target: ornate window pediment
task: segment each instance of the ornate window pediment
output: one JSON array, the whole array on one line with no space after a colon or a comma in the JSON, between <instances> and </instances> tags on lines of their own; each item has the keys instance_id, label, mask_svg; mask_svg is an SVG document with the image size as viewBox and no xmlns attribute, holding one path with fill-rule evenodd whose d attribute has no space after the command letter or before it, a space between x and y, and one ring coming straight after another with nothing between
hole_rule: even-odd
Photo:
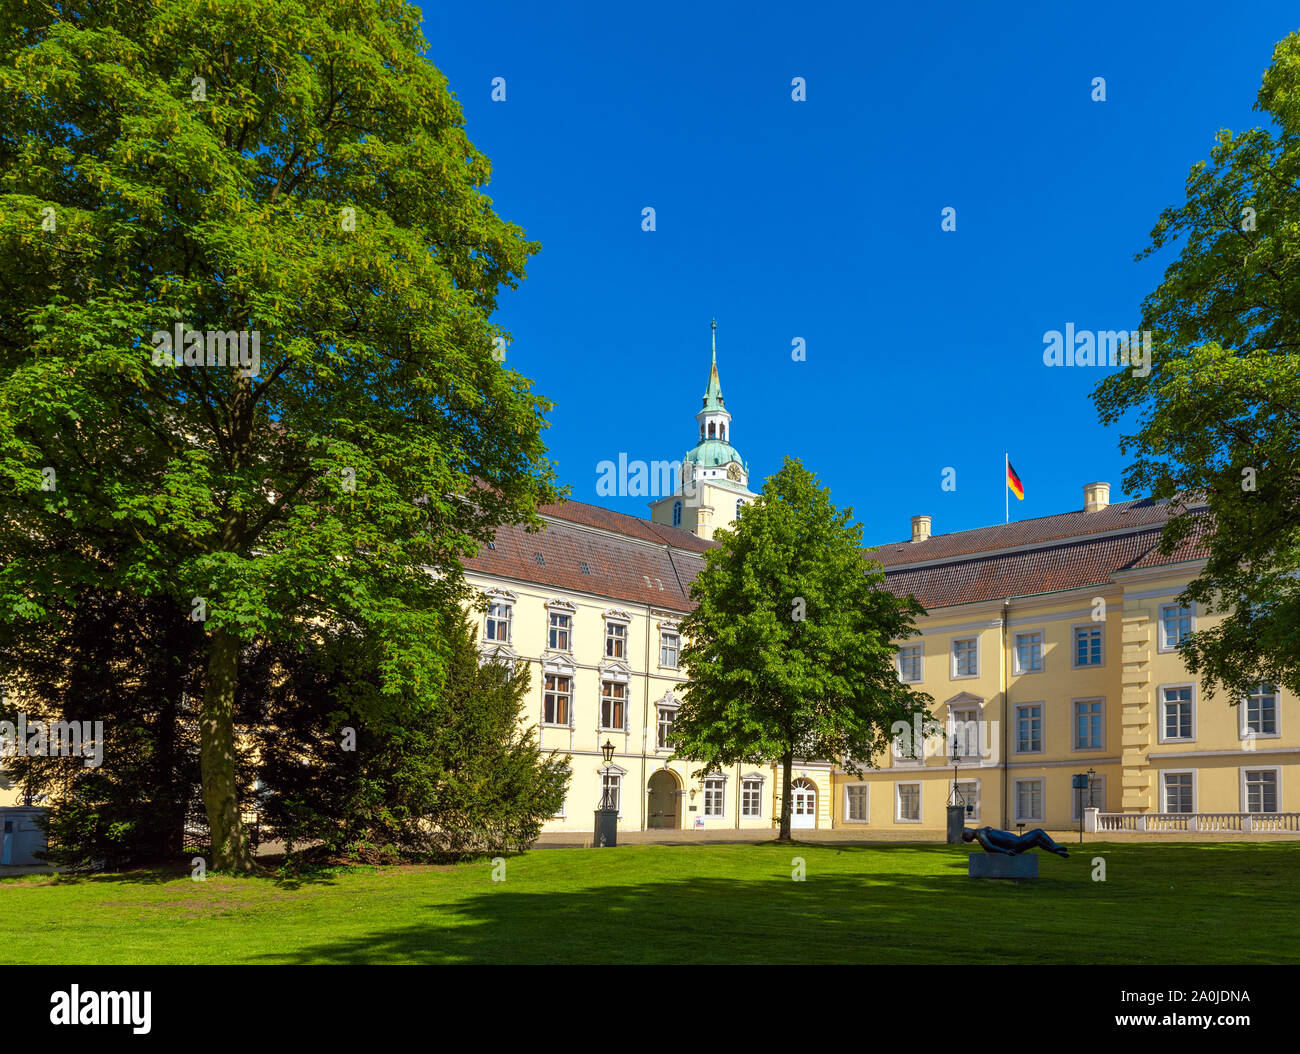
<instances>
[{"instance_id":1,"label":"ornate window pediment","mask_svg":"<svg viewBox=\"0 0 1300 1054\"><path fill-rule=\"evenodd\" d=\"M565 654L552 652L543 658L543 674L553 674L572 677L576 675L576 667L572 660Z\"/></svg>"},{"instance_id":2,"label":"ornate window pediment","mask_svg":"<svg viewBox=\"0 0 1300 1054\"><path fill-rule=\"evenodd\" d=\"M630 623L631 619L631 615L624 611L617 609L609 609L604 612L602 617L606 620L619 622Z\"/></svg>"},{"instance_id":3,"label":"ornate window pediment","mask_svg":"<svg viewBox=\"0 0 1300 1054\"><path fill-rule=\"evenodd\" d=\"M500 661L512 664L519 659L518 653L510 646L506 644L489 643L480 646L480 665L494 661Z\"/></svg>"},{"instance_id":4,"label":"ornate window pediment","mask_svg":"<svg viewBox=\"0 0 1300 1054\"><path fill-rule=\"evenodd\" d=\"M628 681L631 675L630 667L622 661L606 659L602 661L599 667L599 673L602 680Z\"/></svg>"}]
</instances>

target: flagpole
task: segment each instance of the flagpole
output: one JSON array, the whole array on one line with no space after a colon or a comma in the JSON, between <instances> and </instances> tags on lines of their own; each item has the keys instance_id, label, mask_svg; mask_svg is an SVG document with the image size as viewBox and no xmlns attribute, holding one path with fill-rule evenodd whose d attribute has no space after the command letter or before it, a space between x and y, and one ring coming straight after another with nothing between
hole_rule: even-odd
<instances>
[{"instance_id":1,"label":"flagpole","mask_svg":"<svg viewBox=\"0 0 1300 1054\"><path fill-rule=\"evenodd\" d=\"M1009 452L1004 452L1004 504L1005 518L1004 523L1009 524Z\"/></svg>"}]
</instances>

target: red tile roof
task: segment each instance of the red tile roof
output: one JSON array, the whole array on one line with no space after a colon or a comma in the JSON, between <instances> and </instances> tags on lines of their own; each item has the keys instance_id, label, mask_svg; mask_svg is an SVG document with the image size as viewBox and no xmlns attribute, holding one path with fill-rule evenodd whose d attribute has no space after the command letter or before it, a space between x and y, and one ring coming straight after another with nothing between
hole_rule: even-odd
<instances>
[{"instance_id":1,"label":"red tile roof","mask_svg":"<svg viewBox=\"0 0 1300 1054\"><path fill-rule=\"evenodd\" d=\"M881 545L870 556L886 566L946 558L1096 534L1111 531L1136 529L1154 525L1163 526L1169 515L1168 503L1139 499L1108 506L1105 510L1088 513L1077 511L942 535L935 535L922 542L903 541Z\"/></svg>"},{"instance_id":2,"label":"red tile roof","mask_svg":"<svg viewBox=\"0 0 1300 1054\"><path fill-rule=\"evenodd\" d=\"M540 508L546 528L531 534L519 526L504 526L495 534L495 549L484 548L465 564L466 570L553 587L596 594L616 600L686 613L696 605L689 598L689 589L704 565L700 553L716 544L679 529L581 503L569 502Z\"/></svg>"},{"instance_id":3,"label":"red tile roof","mask_svg":"<svg viewBox=\"0 0 1300 1054\"><path fill-rule=\"evenodd\" d=\"M661 544L667 544L694 552L702 552L718 544L702 539L689 531L580 502L569 501L539 507L539 512L544 516L605 530Z\"/></svg>"},{"instance_id":4,"label":"red tile roof","mask_svg":"<svg viewBox=\"0 0 1300 1054\"><path fill-rule=\"evenodd\" d=\"M1192 536L1168 557L1158 549L1163 527L1169 517L1169 505L1140 499L1091 513L1077 512L939 536L920 542L895 543L865 552L867 557L884 565L887 588L899 595L914 594L927 609L1096 586L1109 582L1116 572L1204 558L1211 524L1204 512L1192 512L1200 521Z\"/></svg>"},{"instance_id":5,"label":"red tile roof","mask_svg":"<svg viewBox=\"0 0 1300 1054\"><path fill-rule=\"evenodd\" d=\"M927 609L1103 585L1117 572L1203 558L1211 522L1202 512L1191 513L1203 521L1179 550L1167 557L1159 552L1160 531L1170 515L1167 503L1136 499L1090 513L1074 512L936 536L922 542L890 543L863 554L885 566L887 588L900 595L913 593ZM516 525L499 529L493 550L485 548L465 564L466 570L681 612L693 610L689 589L703 567L702 553L718 544L683 530L577 501L541 507L545 529L532 535Z\"/></svg>"}]
</instances>

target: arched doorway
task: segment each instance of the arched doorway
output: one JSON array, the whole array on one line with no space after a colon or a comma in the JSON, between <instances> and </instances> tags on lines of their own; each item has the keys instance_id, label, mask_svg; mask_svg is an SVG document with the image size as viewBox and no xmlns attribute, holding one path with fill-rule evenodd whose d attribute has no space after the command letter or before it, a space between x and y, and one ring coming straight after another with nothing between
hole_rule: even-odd
<instances>
[{"instance_id":1,"label":"arched doorway","mask_svg":"<svg viewBox=\"0 0 1300 1054\"><path fill-rule=\"evenodd\" d=\"M815 828L816 824L817 796L816 786L809 779L801 777L792 782L792 812L791 825L792 829Z\"/></svg>"},{"instance_id":2,"label":"arched doorway","mask_svg":"<svg viewBox=\"0 0 1300 1054\"><path fill-rule=\"evenodd\" d=\"M681 796L677 776L669 769L660 769L651 776L648 782L647 826L651 829L678 829L680 825Z\"/></svg>"}]
</instances>

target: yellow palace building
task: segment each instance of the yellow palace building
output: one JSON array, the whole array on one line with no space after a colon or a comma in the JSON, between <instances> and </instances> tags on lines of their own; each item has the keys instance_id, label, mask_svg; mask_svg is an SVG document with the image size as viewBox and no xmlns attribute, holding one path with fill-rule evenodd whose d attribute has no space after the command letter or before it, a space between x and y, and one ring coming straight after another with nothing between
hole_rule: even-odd
<instances>
[{"instance_id":1,"label":"yellow palace building","mask_svg":"<svg viewBox=\"0 0 1300 1054\"><path fill-rule=\"evenodd\" d=\"M928 515L913 517L909 538L864 553L884 566L888 589L917 596L929 613L918 621L919 639L898 642L898 676L933 697L934 727L903 736L861 776L808 759L797 763L793 828L931 833L945 829L947 805L960 802L970 826L1071 828L1082 822L1099 831L1300 832L1300 710L1291 694L1266 684L1235 706L1223 697L1205 698L1176 651L1182 638L1209 623L1203 612L1181 606L1176 598L1205 562L1200 535L1168 558L1158 552L1169 506L1145 499L1110 505L1108 483L1090 483L1076 512L938 536ZM679 492L652 501L649 521L574 502L543 509L547 529L535 536L509 528L466 569L492 605L480 628L484 648L533 664L533 713L544 748L570 753L575 761L568 802L547 830L589 831L605 784L618 796L621 830L771 828L779 819L779 774L773 766L740 766L700 781L687 761L673 760L665 739L682 696L679 619L693 607L688 593L716 529L733 521L739 504L751 499L748 468L731 442L731 417L722 399L715 348L695 446L684 456ZM614 763L604 768L599 746L614 743Z\"/></svg>"},{"instance_id":2,"label":"yellow palace building","mask_svg":"<svg viewBox=\"0 0 1300 1054\"><path fill-rule=\"evenodd\" d=\"M898 674L934 698L933 715L948 735L916 750L916 736L903 740L864 778L836 772L834 826L942 828L947 804L959 799L973 826L1070 828L1081 821L1097 831L1235 831L1273 833L1300 831L1300 709L1291 693L1263 684L1235 706L1221 694L1205 698L1176 649L1185 636L1218 620L1176 599L1206 561L1201 532L1168 558L1159 553L1160 534L1170 512L1166 504L1139 499L1111 505L1107 483L1090 483L1079 511L946 535L932 535L930 516L913 517L911 537L867 554L884 565L889 589L915 595L927 609L918 639L899 643ZM952 751L957 746L956 797Z\"/></svg>"},{"instance_id":3,"label":"yellow palace building","mask_svg":"<svg viewBox=\"0 0 1300 1054\"><path fill-rule=\"evenodd\" d=\"M1080 822L1097 831L1283 833L1300 831L1300 707L1289 692L1263 684L1242 701L1205 697L1176 652L1184 636L1211 623L1203 611L1181 607L1177 598L1207 556L1199 534L1168 558L1158 548L1169 507L1146 499L1110 504L1108 484L1090 483L1078 509L1052 516L949 534L933 534L930 516L912 518L910 537L863 553L884 566L887 589L916 596L927 609L916 639L898 642L897 676L933 697L933 726L905 730L865 774L853 775L812 758L796 761L792 826L797 831L836 829L930 838L945 828L948 805L961 804L968 826L1071 828ZM544 531L505 527L465 567L467 579L486 600L478 628L483 654L529 662L531 683L526 722L537 727L542 748L571 756L573 772L564 809L546 825L547 832L592 832L594 809L607 792L619 808L619 830L769 830L778 823L781 786L774 765L740 765L699 777L694 764L674 757L666 739L682 700L681 621L693 606L689 593L716 530L733 522L740 504L753 499L747 466L732 443L731 416L722 397L715 346L696 439L681 461L676 489L653 500L648 520L573 501L543 508ZM16 790L0 782L0 805L16 803ZM608 767L600 750L608 743L614 752Z\"/></svg>"}]
</instances>

